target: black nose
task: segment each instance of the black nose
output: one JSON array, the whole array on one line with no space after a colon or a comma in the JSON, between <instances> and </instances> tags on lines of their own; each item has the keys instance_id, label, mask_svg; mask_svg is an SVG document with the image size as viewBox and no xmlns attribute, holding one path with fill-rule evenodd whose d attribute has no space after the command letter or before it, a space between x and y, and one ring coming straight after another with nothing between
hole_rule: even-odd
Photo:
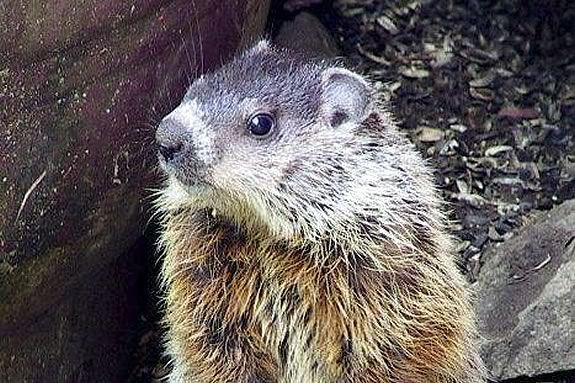
<instances>
[{"instance_id":1,"label":"black nose","mask_svg":"<svg viewBox=\"0 0 575 383\"><path fill-rule=\"evenodd\" d=\"M158 150L159 152L166 161L172 161L177 153L181 151L182 145L181 143L173 143L171 144L166 144L168 145L160 144L159 145Z\"/></svg>"},{"instance_id":2,"label":"black nose","mask_svg":"<svg viewBox=\"0 0 575 383\"><path fill-rule=\"evenodd\" d=\"M181 152L184 146L183 143L183 136L182 132L183 128L178 122L171 119L163 119L160 123L156 132L156 139L159 154L168 162L173 161L177 154Z\"/></svg>"}]
</instances>

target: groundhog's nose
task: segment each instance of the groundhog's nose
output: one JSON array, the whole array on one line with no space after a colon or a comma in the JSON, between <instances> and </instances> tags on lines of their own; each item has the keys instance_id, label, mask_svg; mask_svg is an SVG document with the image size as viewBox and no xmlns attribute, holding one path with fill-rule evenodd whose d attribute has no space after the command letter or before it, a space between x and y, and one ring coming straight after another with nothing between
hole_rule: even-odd
<instances>
[{"instance_id":1,"label":"groundhog's nose","mask_svg":"<svg viewBox=\"0 0 575 383\"><path fill-rule=\"evenodd\" d=\"M159 152L166 161L172 161L177 153L180 151L182 146L181 143L171 143L167 144L160 144L158 150Z\"/></svg>"},{"instance_id":2,"label":"groundhog's nose","mask_svg":"<svg viewBox=\"0 0 575 383\"><path fill-rule=\"evenodd\" d=\"M182 151L183 147L182 126L176 121L170 118L166 118L160 122L156 134L156 140L158 147L158 151L165 161L169 162L174 160L175 157Z\"/></svg>"}]
</instances>

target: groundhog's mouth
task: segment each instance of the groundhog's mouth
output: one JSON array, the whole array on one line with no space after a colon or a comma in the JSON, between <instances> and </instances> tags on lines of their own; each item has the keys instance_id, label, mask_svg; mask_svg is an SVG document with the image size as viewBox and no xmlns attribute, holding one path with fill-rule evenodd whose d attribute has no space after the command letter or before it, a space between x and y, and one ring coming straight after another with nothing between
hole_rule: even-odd
<instances>
[{"instance_id":1,"label":"groundhog's mouth","mask_svg":"<svg viewBox=\"0 0 575 383\"><path fill-rule=\"evenodd\" d=\"M179 161L166 161L162 155L158 155L159 166L163 173L167 175L172 179L177 180L178 182L184 189L194 191L197 189L204 189L210 187L210 185L206 179L206 172L202 170L199 166L195 166L194 164L186 163Z\"/></svg>"},{"instance_id":2,"label":"groundhog's mouth","mask_svg":"<svg viewBox=\"0 0 575 383\"><path fill-rule=\"evenodd\" d=\"M213 189L210 185L204 182L186 183L182 182L182 180L173 174L167 173L166 188L164 189L163 198L170 201L176 206L198 205L204 205L206 204L211 205L209 202L214 200L213 193L214 195Z\"/></svg>"},{"instance_id":3,"label":"groundhog's mouth","mask_svg":"<svg viewBox=\"0 0 575 383\"><path fill-rule=\"evenodd\" d=\"M186 177L182 178L176 174L170 174L169 182L177 182L177 183L181 189L191 196L202 196L207 194L214 190L210 184L201 178L191 177Z\"/></svg>"}]
</instances>

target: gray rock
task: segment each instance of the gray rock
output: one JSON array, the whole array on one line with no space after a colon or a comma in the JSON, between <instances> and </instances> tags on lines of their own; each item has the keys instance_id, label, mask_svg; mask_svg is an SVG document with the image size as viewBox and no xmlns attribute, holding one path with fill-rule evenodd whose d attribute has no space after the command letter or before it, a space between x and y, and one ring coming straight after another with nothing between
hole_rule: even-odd
<instances>
[{"instance_id":1,"label":"gray rock","mask_svg":"<svg viewBox=\"0 0 575 383\"><path fill-rule=\"evenodd\" d=\"M305 52L313 56L331 58L339 55L339 50L337 44L327 29L321 22L321 21L311 14L306 12L301 12L291 21L284 22L274 40L276 44L293 49Z\"/></svg>"},{"instance_id":2,"label":"gray rock","mask_svg":"<svg viewBox=\"0 0 575 383\"><path fill-rule=\"evenodd\" d=\"M485 254L486 262L481 271L478 281L478 295L477 310L481 333L484 338L482 346L482 355L494 378L500 380L526 376L535 376L560 371L575 369L575 199L566 202L550 211L540 215L522 228L516 236Z\"/></svg>"}]
</instances>

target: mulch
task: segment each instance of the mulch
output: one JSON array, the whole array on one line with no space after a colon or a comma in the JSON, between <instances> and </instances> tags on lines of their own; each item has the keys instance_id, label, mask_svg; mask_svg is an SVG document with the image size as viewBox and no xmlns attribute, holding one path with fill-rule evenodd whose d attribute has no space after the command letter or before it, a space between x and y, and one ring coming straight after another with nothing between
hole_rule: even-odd
<instances>
[{"instance_id":1,"label":"mulch","mask_svg":"<svg viewBox=\"0 0 575 383\"><path fill-rule=\"evenodd\" d=\"M575 4L568 1L538 0L457 1L449 0L335 0L331 10L322 16L343 47L344 53L358 68L375 82L401 122L401 127L437 169L437 180L452 212L454 234L461 239L458 251L470 281L475 280L480 269L482 252L486 247L510 237L532 211L549 209L567 199L575 197L575 24Z\"/></svg>"}]
</instances>

